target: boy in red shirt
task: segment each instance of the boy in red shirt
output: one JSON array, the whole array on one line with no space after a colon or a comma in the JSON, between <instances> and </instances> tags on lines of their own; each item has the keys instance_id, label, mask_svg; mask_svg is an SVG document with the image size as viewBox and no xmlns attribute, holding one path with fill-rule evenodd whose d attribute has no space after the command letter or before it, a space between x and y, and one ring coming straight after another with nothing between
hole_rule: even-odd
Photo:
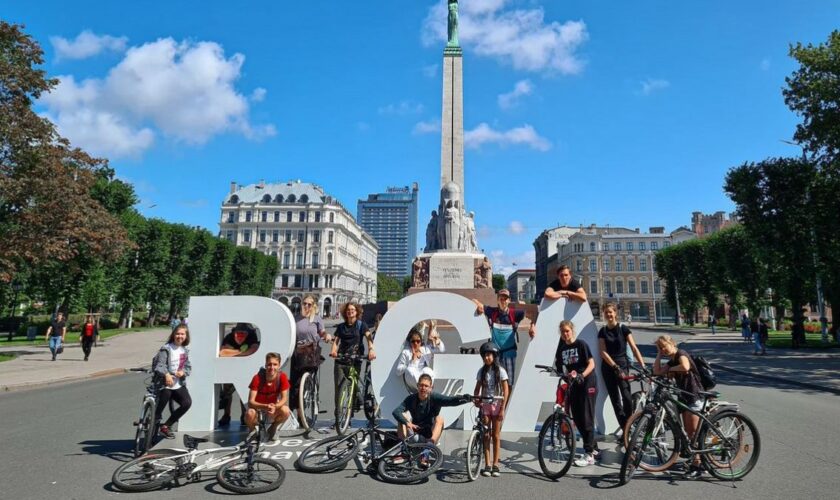
<instances>
[{"instance_id":1,"label":"boy in red shirt","mask_svg":"<svg viewBox=\"0 0 840 500\"><path fill-rule=\"evenodd\" d=\"M245 423L249 430L253 431L257 425L258 419L257 411L265 412L267 421L271 422L267 435L267 439L272 439L278 427L287 420L290 415L288 400L290 384L286 375L280 371L281 361L279 354L271 352L266 355L265 370L255 375L249 385L250 391L248 409L245 415Z\"/></svg>"}]
</instances>

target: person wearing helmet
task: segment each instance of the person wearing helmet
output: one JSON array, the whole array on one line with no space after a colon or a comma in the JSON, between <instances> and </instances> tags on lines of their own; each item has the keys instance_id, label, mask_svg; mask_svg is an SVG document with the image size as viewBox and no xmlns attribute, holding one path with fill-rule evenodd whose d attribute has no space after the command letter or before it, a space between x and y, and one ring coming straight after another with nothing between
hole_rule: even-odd
<instances>
[{"instance_id":1,"label":"person wearing helmet","mask_svg":"<svg viewBox=\"0 0 840 500\"><path fill-rule=\"evenodd\" d=\"M413 434L424 437L437 445L442 433L444 422L440 413L441 407L456 406L469 402L472 398L468 396L448 396L433 392L433 378L430 369L426 368L420 376L417 385L417 392L406 397L400 405L394 410L392 414L398 425L398 435L400 439L405 439Z\"/></svg>"},{"instance_id":2,"label":"person wearing helmet","mask_svg":"<svg viewBox=\"0 0 840 500\"><path fill-rule=\"evenodd\" d=\"M514 383L518 341L518 325L525 317L525 312L521 310L515 310L511 303L509 290L503 289L497 293L497 306L484 305L477 300L473 300L476 306L476 313L485 315L491 330L490 340L496 344L500 351L496 356L497 361L506 371L509 377L509 384L512 388ZM529 328L529 335L532 339L535 334L535 325L533 321Z\"/></svg>"},{"instance_id":3,"label":"person wearing helmet","mask_svg":"<svg viewBox=\"0 0 840 500\"><path fill-rule=\"evenodd\" d=\"M509 375L504 367L500 365L499 360L501 350L494 342L490 341L483 344L479 349L483 364L477 375L476 385L474 390L475 404L481 406L485 425L489 426L490 432L485 434L484 439L485 468L481 471L483 476L499 477L500 443L500 433L510 392L509 381ZM482 402L477 398L481 396L501 396L503 399L490 402ZM491 436L493 441L493 452L491 458L491 448L490 444Z\"/></svg>"}]
</instances>

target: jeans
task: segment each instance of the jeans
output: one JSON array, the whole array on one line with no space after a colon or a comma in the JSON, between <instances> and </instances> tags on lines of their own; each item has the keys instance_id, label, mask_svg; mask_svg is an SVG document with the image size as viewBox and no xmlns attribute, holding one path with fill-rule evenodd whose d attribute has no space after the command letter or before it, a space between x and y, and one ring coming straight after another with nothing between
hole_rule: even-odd
<instances>
[{"instance_id":1,"label":"jeans","mask_svg":"<svg viewBox=\"0 0 840 500\"><path fill-rule=\"evenodd\" d=\"M61 336L50 336L49 341L49 347L54 359L56 357L58 349L62 344Z\"/></svg>"},{"instance_id":2,"label":"jeans","mask_svg":"<svg viewBox=\"0 0 840 500\"><path fill-rule=\"evenodd\" d=\"M764 350L762 345L760 333L758 332L753 332L753 337L755 353L758 353Z\"/></svg>"}]
</instances>

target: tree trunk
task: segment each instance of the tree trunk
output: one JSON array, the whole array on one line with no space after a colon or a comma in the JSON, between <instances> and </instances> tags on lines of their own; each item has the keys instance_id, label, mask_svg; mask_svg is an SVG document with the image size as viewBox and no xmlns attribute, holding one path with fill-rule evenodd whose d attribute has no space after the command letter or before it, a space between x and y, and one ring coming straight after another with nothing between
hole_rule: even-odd
<instances>
[{"instance_id":1,"label":"tree trunk","mask_svg":"<svg viewBox=\"0 0 840 500\"><path fill-rule=\"evenodd\" d=\"M124 304L120 311L120 315L118 323L118 328L127 328L127 323L130 309L131 309L130 305Z\"/></svg>"}]
</instances>

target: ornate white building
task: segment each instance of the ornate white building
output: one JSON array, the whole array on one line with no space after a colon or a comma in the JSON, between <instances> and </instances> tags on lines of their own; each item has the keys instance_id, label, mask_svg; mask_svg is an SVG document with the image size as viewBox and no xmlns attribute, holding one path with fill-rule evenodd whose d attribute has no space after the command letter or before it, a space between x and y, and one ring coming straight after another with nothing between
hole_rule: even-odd
<instances>
[{"instance_id":1,"label":"ornate white building","mask_svg":"<svg viewBox=\"0 0 840 500\"><path fill-rule=\"evenodd\" d=\"M359 226L353 216L335 198L326 194L320 186L299 181L267 184L263 182L246 186L239 186L233 181L221 208L220 236L238 245L257 249L278 259L280 266L272 297L286 304L293 310L298 310L303 296L309 293L317 297L322 315L335 315L341 304L352 301L364 304L375 302L377 297L377 256L379 248L374 239Z\"/></svg>"}]
</instances>

